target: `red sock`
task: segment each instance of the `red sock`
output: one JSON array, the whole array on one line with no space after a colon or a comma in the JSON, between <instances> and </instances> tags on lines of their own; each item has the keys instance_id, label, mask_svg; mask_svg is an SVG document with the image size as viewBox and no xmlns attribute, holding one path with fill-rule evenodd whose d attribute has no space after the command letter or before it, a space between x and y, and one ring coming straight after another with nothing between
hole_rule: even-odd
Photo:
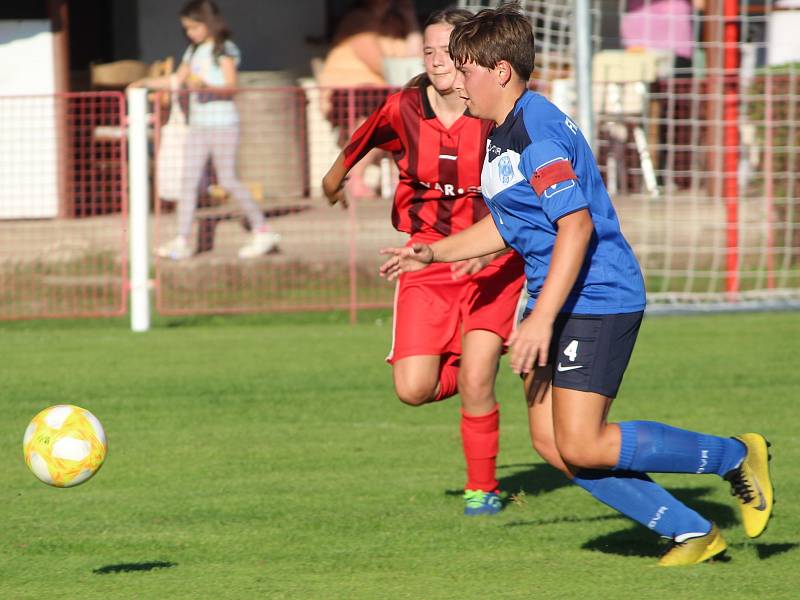
<instances>
[{"instance_id":1,"label":"red sock","mask_svg":"<svg viewBox=\"0 0 800 600\"><path fill-rule=\"evenodd\" d=\"M442 360L440 364L439 375L439 384L437 393L433 401L438 402L454 395L458 392L457 385L458 374L460 367L460 356L455 354L449 354L446 359Z\"/></svg>"},{"instance_id":2,"label":"red sock","mask_svg":"<svg viewBox=\"0 0 800 600\"><path fill-rule=\"evenodd\" d=\"M495 405L495 409L486 415L476 416L469 415L462 409L461 427L462 441L467 467L467 474L468 480L465 489L478 490L487 492L497 490L498 484L496 477L496 458L499 447L499 405Z\"/></svg>"}]
</instances>

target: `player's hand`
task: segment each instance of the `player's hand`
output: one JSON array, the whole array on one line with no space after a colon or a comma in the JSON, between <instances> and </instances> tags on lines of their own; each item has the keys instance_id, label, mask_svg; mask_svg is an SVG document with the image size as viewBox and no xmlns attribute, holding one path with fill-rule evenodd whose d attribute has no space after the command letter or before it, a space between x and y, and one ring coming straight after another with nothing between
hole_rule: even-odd
<instances>
[{"instance_id":1,"label":"player's hand","mask_svg":"<svg viewBox=\"0 0 800 600\"><path fill-rule=\"evenodd\" d=\"M409 246L398 248L385 248L380 250L380 254L392 256L379 268L380 275L390 281L395 280L402 273L418 271L424 268L433 261L433 252L429 245L416 243Z\"/></svg>"},{"instance_id":2,"label":"player's hand","mask_svg":"<svg viewBox=\"0 0 800 600\"><path fill-rule=\"evenodd\" d=\"M547 365L550 344L552 336L552 322L541 318L532 313L512 332L506 344L512 347L510 363L513 372L519 374L526 374L532 371L535 366L543 367Z\"/></svg>"},{"instance_id":3,"label":"player's hand","mask_svg":"<svg viewBox=\"0 0 800 600\"><path fill-rule=\"evenodd\" d=\"M322 189L330 205L332 206L338 203L343 209L348 209L348 203L345 191L345 184L348 178L338 179L326 175L322 181Z\"/></svg>"},{"instance_id":4,"label":"player's hand","mask_svg":"<svg viewBox=\"0 0 800 600\"><path fill-rule=\"evenodd\" d=\"M493 260L494 255L489 255L481 257L461 261L451 263L451 274L454 281L463 276L473 275L479 272Z\"/></svg>"}]
</instances>

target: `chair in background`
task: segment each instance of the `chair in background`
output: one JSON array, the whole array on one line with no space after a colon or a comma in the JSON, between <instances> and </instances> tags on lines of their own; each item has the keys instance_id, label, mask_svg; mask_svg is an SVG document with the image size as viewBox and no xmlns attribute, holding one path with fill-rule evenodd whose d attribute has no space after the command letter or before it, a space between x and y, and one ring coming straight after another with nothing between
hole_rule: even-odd
<instances>
[{"instance_id":1,"label":"chair in background","mask_svg":"<svg viewBox=\"0 0 800 600\"><path fill-rule=\"evenodd\" d=\"M90 85L93 90L118 90L123 89L131 83L137 80L148 76L149 68L147 64L141 61L135 60L122 60L109 63L94 63L90 65Z\"/></svg>"},{"instance_id":2,"label":"chair in background","mask_svg":"<svg viewBox=\"0 0 800 600\"><path fill-rule=\"evenodd\" d=\"M641 170L645 190L653 197L657 197L659 192L655 169L645 128L652 111L648 86L659 78L669 74L673 58L669 52L605 50L593 56L593 103L595 112L598 116L598 130L608 133L609 145L606 166L607 188L613 195L620 187L627 188L626 147L628 139L632 135Z\"/></svg>"},{"instance_id":3,"label":"chair in background","mask_svg":"<svg viewBox=\"0 0 800 600\"><path fill-rule=\"evenodd\" d=\"M94 63L90 65L90 85L93 90L122 90L133 82L146 77L153 78L171 74L174 67L174 60L171 56L163 60L157 60L150 64L137 60L123 60L107 63Z\"/></svg>"}]
</instances>

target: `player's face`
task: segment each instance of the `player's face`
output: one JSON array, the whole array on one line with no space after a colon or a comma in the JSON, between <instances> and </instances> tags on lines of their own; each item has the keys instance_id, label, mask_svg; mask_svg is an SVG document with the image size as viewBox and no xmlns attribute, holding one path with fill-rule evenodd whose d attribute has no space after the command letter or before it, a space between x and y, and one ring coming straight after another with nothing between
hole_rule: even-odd
<instances>
[{"instance_id":1,"label":"player's face","mask_svg":"<svg viewBox=\"0 0 800 600\"><path fill-rule=\"evenodd\" d=\"M429 25L425 30L423 37L423 47L425 70L435 89L442 94L451 92L456 75L456 69L450 57L448 48L450 35L454 26L444 23Z\"/></svg>"},{"instance_id":2,"label":"player's face","mask_svg":"<svg viewBox=\"0 0 800 600\"><path fill-rule=\"evenodd\" d=\"M493 110L497 102L497 80L493 75L493 71L470 61L462 64L458 69L456 78L453 85L454 89L465 102L466 106L472 115L480 118L493 119Z\"/></svg>"},{"instance_id":3,"label":"player's face","mask_svg":"<svg viewBox=\"0 0 800 600\"><path fill-rule=\"evenodd\" d=\"M187 17L181 17L181 24L188 39L194 44L199 44L205 42L209 36L209 31L207 25L203 22L194 20Z\"/></svg>"}]
</instances>

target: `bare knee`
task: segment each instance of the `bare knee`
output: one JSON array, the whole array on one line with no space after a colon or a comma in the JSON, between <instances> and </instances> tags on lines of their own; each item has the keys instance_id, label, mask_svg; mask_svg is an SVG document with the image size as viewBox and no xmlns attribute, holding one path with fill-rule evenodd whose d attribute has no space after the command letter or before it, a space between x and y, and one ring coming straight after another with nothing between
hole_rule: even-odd
<instances>
[{"instance_id":1,"label":"bare knee","mask_svg":"<svg viewBox=\"0 0 800 600\"><path fill-rule=\"evenodd\" d=\"M556 427L555 434L555 439L559 454L568 465L578 468L603 469L613 468L617 464L619 456L620 437L618 430L615 425L605 424L598 428L578 428Z\"/></svg>"},{"instance_id":2,"label":"bare knee","mask_svg":"<svg viewBox=\"0 0 800 600\"><path fill-rule=\"evenodd\" d=\"M494 372L482 372L474 370L461 369L458 373L458 391L461 397L463 403L466 408L473 407L476 409L487 408L482 405L489 405L489 409L494 403Z\"/></svg>"},{"instance_id":3,"label":"bare knee","mask_svg":"<svg viewBox=\"0 0 800 600\"><path fill-rule=\"evenodd\" d=\"M412 406L419 406L431 402L435 395L435 390L425 384L398 382L395 382L395 389L398 399L405 404Z\"/></svg>"},{"instance_id":4,"label":"bare knee","mask_svg":"<svg viewBox=\"0 0 800 600\"><path fill-rule=\"evenodd\" d=\"M578 468L605 468L609 465L603 465L595 442L591 440L583 439L577 436L565 435L559 435L557 443L557 451L563 461L569 465Z\"/></svg>"}]
</instances>

